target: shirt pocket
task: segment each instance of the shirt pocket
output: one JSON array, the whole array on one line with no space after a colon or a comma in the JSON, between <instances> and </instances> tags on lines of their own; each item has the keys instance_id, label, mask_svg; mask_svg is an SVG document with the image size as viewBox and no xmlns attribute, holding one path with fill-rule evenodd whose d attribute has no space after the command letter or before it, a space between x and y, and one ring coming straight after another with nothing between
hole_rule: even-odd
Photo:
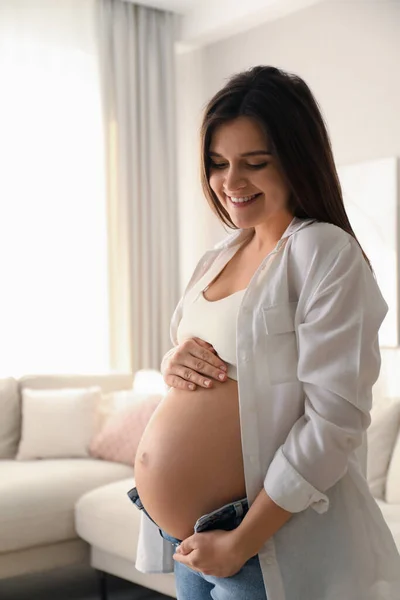
<instances>
[{"instance_id":1,"label":"shirt pocket","mask_svg":"<svg viewBox=\"0 0 400 600\"><path fill-rule=\"evenodd\" d=\"M271 385L283 383L297 382L298 353L297 340L295 330L295 314L297 306L297 302L289 302L267 307L262 307L263 318L265 327L268 351L267 365Z\"/></svg>"}]
</instances>

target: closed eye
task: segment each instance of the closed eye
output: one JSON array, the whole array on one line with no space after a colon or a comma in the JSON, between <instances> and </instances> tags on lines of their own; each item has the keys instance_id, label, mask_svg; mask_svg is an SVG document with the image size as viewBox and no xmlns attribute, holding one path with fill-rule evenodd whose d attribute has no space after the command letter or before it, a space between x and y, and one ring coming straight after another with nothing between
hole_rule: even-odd
<instances>
[{"instance_id":1,"label":"closed eye","mask_svg":"<svg viewBox=\"0 0 400 600\"><path fill-rule=\"evenodd\" d=\"M245 166L250 169L255 169L255 170L264 168L265 167L270 163L266 162L262 162L264 163L254 164L246 164ZM228 164L224 163L215 163L212 161L210 161L210 168L218 169L222 170L228 167Z\"/></svg>"}]
</instances>

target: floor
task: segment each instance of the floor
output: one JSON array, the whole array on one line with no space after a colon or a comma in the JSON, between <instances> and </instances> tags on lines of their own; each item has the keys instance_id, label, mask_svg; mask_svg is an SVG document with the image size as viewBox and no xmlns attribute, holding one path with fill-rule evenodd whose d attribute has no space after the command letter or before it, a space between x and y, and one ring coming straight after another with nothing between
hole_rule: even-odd
<instances>
[{"instance_id":1,"label":"floor","mask_svg":"<svg viewBox=\"0 0 400 600\"><path fill-rule=\"evenodd\" d=\"M100 600L98 589L97 574L88 566L75 566L55 570L46 573L34 574L6 580L0 580L0 600ZM108 600L171 600L170 596L163 595L151 590L112 576L108 576Z\"/></svg>"}]
</instances>

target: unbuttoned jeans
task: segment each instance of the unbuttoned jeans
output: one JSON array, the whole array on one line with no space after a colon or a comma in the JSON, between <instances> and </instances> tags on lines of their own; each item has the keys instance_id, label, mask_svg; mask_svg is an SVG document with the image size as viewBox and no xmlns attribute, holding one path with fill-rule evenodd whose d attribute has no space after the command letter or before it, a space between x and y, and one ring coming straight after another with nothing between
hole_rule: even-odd
<instances>
[{"instance_id":1,"label":"unbuttoned jeans","mask_svg":"<svg viewBox=\"0 0 400 600\"><path fill-rule=\"evenodd\" d=\"M206 600L210 599L217 600L267 600L258 554L249 559L235 575L225 578L208 575L194 570L182 563L174 561L175 580L178 600ZM217 529L229 531L238 527L248 510L248 504L247 497L227 504L199 518L194 525L194 533L198 533ZM158 528L161 536L176 547L180 544L181 540L170 535L159 527L147 512L142 503L135 487L128 492L128 496L138 509L143 510L148 517Z\"/></svg>"}]
</instances>

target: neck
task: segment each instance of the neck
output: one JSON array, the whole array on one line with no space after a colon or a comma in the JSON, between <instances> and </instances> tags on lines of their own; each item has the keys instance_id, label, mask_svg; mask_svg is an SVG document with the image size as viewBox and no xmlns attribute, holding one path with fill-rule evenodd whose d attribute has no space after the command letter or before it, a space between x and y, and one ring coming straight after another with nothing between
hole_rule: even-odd
<instances>
[{"instance_id":1,"label":"neck","mask_svg":"<svg viewBox=\"0 0 400 600\"><path fill-rule=\"evenodd\" d=\"M274 248L293 219L293 215L283 215L285 216L278 219L257 225L254 229L254 233L250 241L254 251L264 253L272 248Z\"/></svg>"}]
</instances>

